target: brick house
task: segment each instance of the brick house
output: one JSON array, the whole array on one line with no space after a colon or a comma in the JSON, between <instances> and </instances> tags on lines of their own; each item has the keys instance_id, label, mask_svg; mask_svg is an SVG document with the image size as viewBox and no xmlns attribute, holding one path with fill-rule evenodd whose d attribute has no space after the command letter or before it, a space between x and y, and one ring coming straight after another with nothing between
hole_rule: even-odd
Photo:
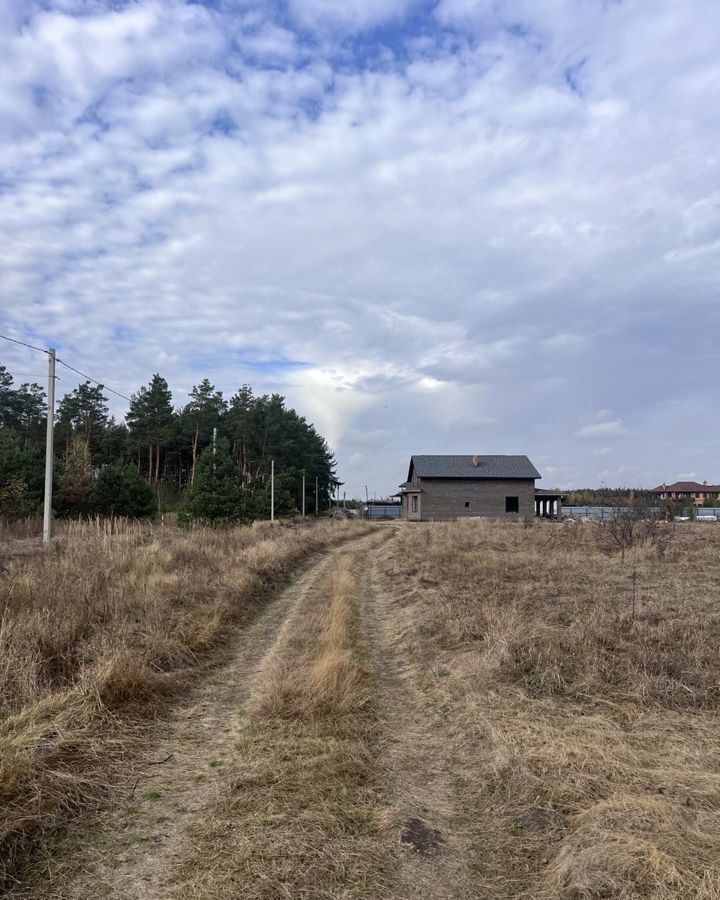
<instances>
[{"instance_id":1,"label":"brick house","mask_svg":"<svg viewBox=\"0 0 720 900\"><path fill-rule=\"evenodd\" d=\"M651 492L655 501L664 502L691 502L697 506L702 506L707 500L716 503L720 500L720 485L711 485L706 482L701 483L690 481L683 481L670 484L664 484L657 487Z\"/></svg>"},{"instance_id":2,"label":"brick house","mask_svg":"<svg viewBox=\"0 0 720 900\"><path fill-rule=\"evenodd\" d=\"M533 518L537 511L535 481L541 477L527 456L481 456L413 455L410 462L407 480L400 487L404 518L417 521L436 521L478 516L516 520Z\"/></svg>"}]
</instances>

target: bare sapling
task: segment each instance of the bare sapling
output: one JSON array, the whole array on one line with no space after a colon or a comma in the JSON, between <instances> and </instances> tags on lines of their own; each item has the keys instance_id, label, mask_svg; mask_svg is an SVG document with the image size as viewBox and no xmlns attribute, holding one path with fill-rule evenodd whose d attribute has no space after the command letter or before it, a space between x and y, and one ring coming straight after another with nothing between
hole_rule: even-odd
<instances>
[{"instance_id":1,"label":"bare sapling","mask_svg":"<svg viewBox=\"0 0 720 900\"><path fill-rule=\"evenodd\" d=\"M672 536L672 532L663 531L664 526L656 510L634 505L628 506L616 501L611 517L606 524L607 532L615 545L621 550L621 562L624 564L627 551L639 545L648 543L657 549L659 556L664 552Z\"/></svg>"}]
</instances>

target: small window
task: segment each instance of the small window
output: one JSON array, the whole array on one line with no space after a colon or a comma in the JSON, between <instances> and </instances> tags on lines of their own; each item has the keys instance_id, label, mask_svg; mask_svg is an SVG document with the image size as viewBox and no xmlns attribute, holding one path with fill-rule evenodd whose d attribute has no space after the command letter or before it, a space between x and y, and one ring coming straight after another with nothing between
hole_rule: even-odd
<instances>
[{"instance_id":1,"label":"small window","mask_svg":"<svg viewBox=\"0 0 720 900\"><path fill-rule=\"evenodd\" d=\"M411 509L414 514L418 511L418 499L417 495L412 495L411 500Z\"/></svg>"},{"instance_id":2,"label":"small window","mask_svg":"<svg viewBox=\"0 0 720 900\"><path fill-rule=\"evenodd\" d=\"M470 506L470 501L465 501L465 508L469 508Z\"/></svg>"},{"instance_id":3,"label":"small window","mask_svg":"<svg viewBox=\"0 0 720 900\"><path fill-rule=\"evenodd\" d=\"M519 498L516 496L507 496L506 499L506 513L519 513Z\"/></svg>"}]
</instances>

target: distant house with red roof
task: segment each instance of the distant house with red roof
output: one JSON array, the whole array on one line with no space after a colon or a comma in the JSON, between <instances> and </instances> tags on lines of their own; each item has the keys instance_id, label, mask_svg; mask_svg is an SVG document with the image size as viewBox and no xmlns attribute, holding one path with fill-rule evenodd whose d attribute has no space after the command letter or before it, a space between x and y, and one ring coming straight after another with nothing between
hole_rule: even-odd
<instances>
[{"instance_id":1,"label":"distant house with red roof","mask_svg":"<svg viewBox=\"0 0 720 900\"><path fill-rule=\"evenodd\" d=\"M672 484L662 484L651 491L654 499L661 501L679 501L692 502L697 506L701 506L707 501L716 502L720 501L720 485L711 485L706 482L700 483L692 481L680 481Z\"/></svg>"}]
</instances>

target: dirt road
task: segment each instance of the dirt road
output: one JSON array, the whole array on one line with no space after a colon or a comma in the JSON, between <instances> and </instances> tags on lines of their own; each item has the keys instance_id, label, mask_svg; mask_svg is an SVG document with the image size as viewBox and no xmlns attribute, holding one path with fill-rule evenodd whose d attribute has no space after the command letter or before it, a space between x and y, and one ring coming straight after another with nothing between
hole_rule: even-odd
<instances>
[{"instance_id":1,"label":"dirt road","mask_svg":"<svg viewBox=\"0 0 720 900\"><path fill-rule=\"evenodd\" d=\"M236 640L225 665L213 670L167 720L154 727L141 754L130 759L115 796L97 821L79 826L54 846L42 882L18 887L12 898L143 900L177 897L385 897L389 900L470 898L475 896L465 856L469 838L465 831L458 787L463 747L449 732L425 684L430 673L418 671L407 653L404 637L414 624L403 616L402 588L387 575L395 528L390 525L322 556L271 602ZM343 717L313 718L309 725L250 716L261 673L288 654L286 669L293 666L292 633L321 608L331 574L341 558L353 579L351 602L358 627L349 626L353 646L342 650L362 660L367 678L367 696L354 712ZM322 823L313 822L315 844L301 859L311 873L306 857L322 855L324 868L299 886L297 871L289 878L270 851L259 876L240 855L232 834L252 828L253 845L271 844L283 828L300 846L304 840L299 809L322 802ZM269 786L257 795L271 811L250 821L242 802L244 778L264 765ZM281 771L292 797L277 792ZM342 766L327 765L322 753L341 760ZM320 646L327 635L307 635ZM297 757L311 759L299 772ZM204 867L216 873L204 884ZM207 825L217 818L222 828ZM323 797L316 793L323 778ZM348 775L349 759L356 768Z\"/></svg>"}]
</instances>

